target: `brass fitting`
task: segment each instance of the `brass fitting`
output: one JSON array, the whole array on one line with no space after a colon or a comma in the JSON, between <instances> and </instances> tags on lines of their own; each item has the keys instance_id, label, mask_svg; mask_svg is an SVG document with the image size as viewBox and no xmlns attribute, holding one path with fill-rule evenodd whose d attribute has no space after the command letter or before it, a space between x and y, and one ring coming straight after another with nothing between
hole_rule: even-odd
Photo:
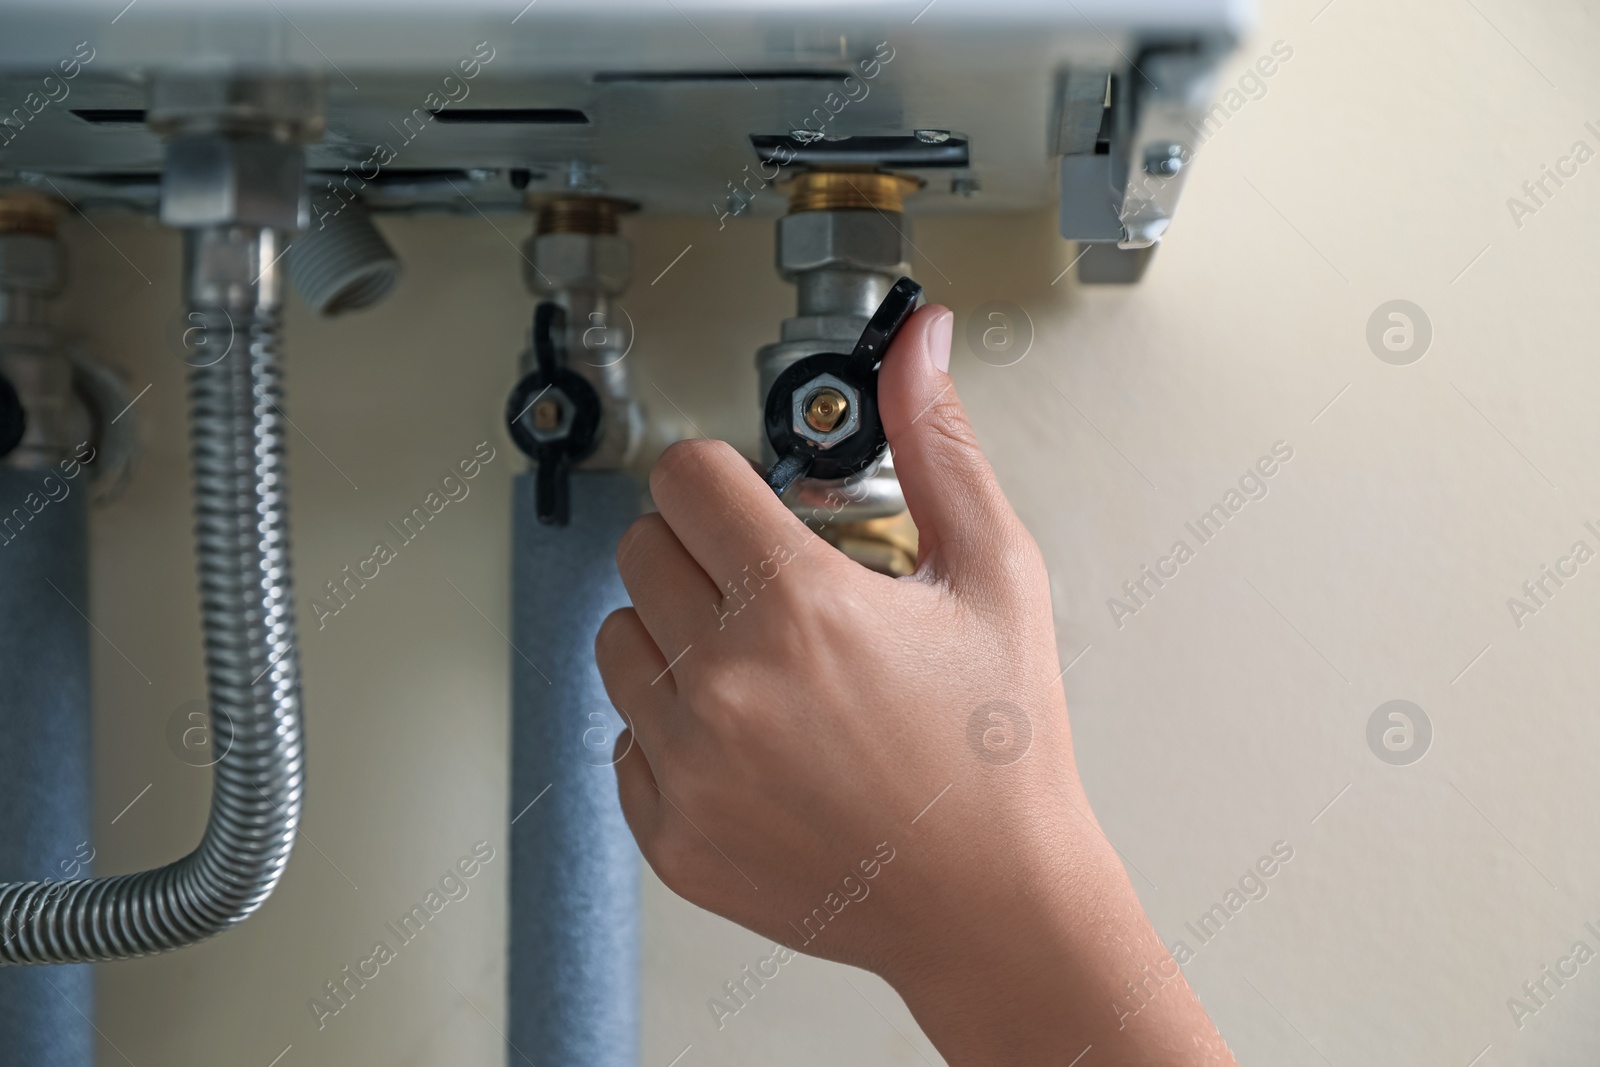
<instances>
[{"instance_id":1,"label":"brass fitting","mask_svg":"<svg viewBox=\"0 0 1600 1067\"><path fill-rule=\"evenodd\" d=\"M820 433L828 433L837 427L848 411L849 402L845 395L836 389L825 386L811 397L806 408L805 420L810 427Z\"/></svg>"},{"instance_id":2,"label":"brass fitting","mask_svg":"<svg viewBox=\"0 0 1600 1067\"><path fill-rule=\"evenodd\" d=\"M904 198L921 187L917 179L880 171L817 170L804 172L784 184L789 194L789 212L852 209L875 209L882 212L902 213Z\"/></svg>"},{"instance_id":3,"label":"brass fitting","mask_svg":"<svg viewBox=\"0 0 1600 1067\"><path fill-rule=\"evenodd\" d=\"M528 205L537 208L536 235L563 234L614 235L618 233L618 220L620 216L637 210L637 205L629 201L608 197L586 196L564 196Z\"/></svg>"},{"instance_id":4,"label":"brass fitting","mask_svg":"<svg viewBox=\"0 0 1600 1067\"><path fill-rule=\"evenodd\" d=\"M555 431L559 426L563 413L559 402L551 398L537 401L534 406L532 414L535 428L545 431Z\"/></svg>"},{"instance_id":5,"label":"brass fitting","mask_svg":"<svg viewBox=\"0 0 1600 1067\"><path fill-rule=\"evenodd\" d=\"M52 238L56 236L59 216L59 205L54 199L30 189L16 188L0 189L0 234L25 234Z\"/></svg>"},{"instance_id":6,"label":"brass fitting","mask_svg":"<svg viewBox=\"0 0 1600 1067\"><path fill-rule=\"evenodd\" d=\"M918 532L907 511L877 519L829 524L818 531L821 536L851 559L875 571L894 577L902 577L915 572L918 549Z\"/></svg>"}]
</instances>

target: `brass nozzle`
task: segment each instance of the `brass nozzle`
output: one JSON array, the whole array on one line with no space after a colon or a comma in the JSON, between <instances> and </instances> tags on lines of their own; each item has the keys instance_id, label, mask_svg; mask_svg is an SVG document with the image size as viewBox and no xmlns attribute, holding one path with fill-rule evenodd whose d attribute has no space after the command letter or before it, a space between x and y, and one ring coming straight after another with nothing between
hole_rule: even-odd
<instances>
[{"instance_id":1,"label":"brass nozzle","mask_svg":"<svg viewBox=\"0 0 1600 1067\"><path fill-rule=\"evenodd\" d=\"M848 209L874 209L885 212L902 213L904 197L920 188L917 180L906 176L876 171L816 170L801 173L785 184L790 196L789 212Z\"/></svg>"},{"instance_id":2,"label":"brass nozzle","mask_svg":"<svg viewBox=\"0 0 1600 1067\"><path fill-rule=\"evenodd\" d=\"M828 433L835 429L845 417L849 403L845 395L836 389L825 386L812 396L808 402L805 414L805 421L814 430L820 433Z\"/></svg>"}]
</instances>

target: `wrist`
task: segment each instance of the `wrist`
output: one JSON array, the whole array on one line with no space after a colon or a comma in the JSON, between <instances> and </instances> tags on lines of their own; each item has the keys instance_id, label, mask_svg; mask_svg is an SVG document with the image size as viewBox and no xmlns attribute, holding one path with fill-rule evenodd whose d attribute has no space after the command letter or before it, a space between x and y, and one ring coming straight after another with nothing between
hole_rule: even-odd
<instances>
[{"instance_id":1,"label":"wrist","mask_svg":"<svg viewBox=\"0 0 1600 1067\"><path fill-rule=\"evenodd\" d=\"M898 991L926 1033L952 1067L992 1063L1034 1064L1046 1050L1066 1064L1093 1040L1094 1023L1115 1022L1103 997L1088 997L1085 988L1097 983L1082 972L1099 939L1096 923L1116 908L1119 888L1091 842L1073 848L1075 862L1059 863L1047 881L1013 878L1014 871L996 871L986 892L939 932L932 932L884 978Z\"/></svg>"},{"instance_id":2,"label":"wrist","mask_svg":"<svg viewBox=\"0 0 1600 1067\"><path fill-rule=\"evenodd\" d=\"M1113 849L1097 829L1059 846L1040 877L1013 878L1011 871L994 871L994 890L959 921L949 922L943 935L933 934L882 975L901 995L931 1041L953 1067L984 1064L1070 1064L1091 1045L1112 1057L1097 1062L1185 1067L1217 1067L1234 1062L1145 915ZM1204 1031L1210 1038L1197 1044L1192 1035Z\"/></svg>"}]
</instances>

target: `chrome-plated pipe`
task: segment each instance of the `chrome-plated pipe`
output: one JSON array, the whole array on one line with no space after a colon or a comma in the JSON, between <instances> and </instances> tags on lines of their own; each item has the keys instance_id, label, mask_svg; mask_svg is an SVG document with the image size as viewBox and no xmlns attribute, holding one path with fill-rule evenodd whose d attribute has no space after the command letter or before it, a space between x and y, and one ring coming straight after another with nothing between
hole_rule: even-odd
<instances>
[{"instance_id":1,"label":"chrome-plated pipe","mask_svg":"<svg viewBox=\"0 0 1600 1067\"><path fill-rule=\"evenodd\" d=\"M282 282L278 261L285 237L273 229L229 226L187 231L185 253L191 320L207 347L195 346L190 386L197 542L212 734L217 752L209 820L198 848L164 867L106 878L0 883L0 964L89 962L134 957L190 945L235 925L255 911L275 887L287 863L302 810L304 771L299 675L289 568L284 457L286 430L278 359Z\"/></svg>"}]
</instances>

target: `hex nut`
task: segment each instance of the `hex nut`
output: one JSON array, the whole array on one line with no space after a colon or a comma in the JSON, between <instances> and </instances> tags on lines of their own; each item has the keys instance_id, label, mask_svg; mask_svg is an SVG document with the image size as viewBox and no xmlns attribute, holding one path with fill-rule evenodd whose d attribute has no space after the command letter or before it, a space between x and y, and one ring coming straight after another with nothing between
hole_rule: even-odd
<instances>
[{"instance_id":1,"label":"hex nut","mask_svg":"<svg viewBox=\"0 0 1600 1067\"><path fill-rule=\"evenodd\" d=\"M29 233L0 234L0 289L17 290L52 296L60 293L65 281L65 257L62 247L55 238Z\"/></svg>"},{"instance_id":2,"label":"hex nut","mask_svg":"<svg viewBox=\"0 0 1600 1067\"><path fill-rule=\"evenodd\" d=\"M796 435L819 449L825 450L851 436L860 426L861 395L859 391L831 373L823 373L794 390L791 398L792 430ZM846 398L847 404L844 419L831 431L821 434L807 423L806 414L812 397L823 388L834 388Z\"/></svg>"},{"instance_id":3,"label":"hex nut","mask_svg":"<svg viewBox=\"0 0 1600 1067\"><path fill-rule=\"evenodd\" d=\"M780 218L777 228L776 258L779 274L791 281L798 273L825 268L860 270L892 274L905 273L909 263L904 218L892 219L875 210L843 209L795 212Z\"/></svg>"},{"instance_id":4,"label":"hex nut","mask_svg":"<svg viewBox=\"0 0 1600 1067\"><path fill-rule=\"evenodd\" d=\"M525 285L537 295L553 294L567 289L590 289L617 296L625 291L631 278L631 245L627 238L616 234L547 233L533 237L525 245L526 256L523 270Z\"/></svg>"},{"instance_id":5,"label":"hex nut","mask_svg":"<svg viewBox=\"0 0 1600 1067\"><path fill-rule=\"evenodd\" d=\"M180 135L168 144L161 191L161 221L174 227L202 227L224 225L260 226L284 230L304 230L310 217L305 182L304 153L298 145L260 136L208 132Z\"/></svg>"},{"instance_id":6,"label":"hex nut","mask_svg":"<svg viewBox=\"0 0 1600 1067\"><path fill-rule=\"evenodd\" d=\"M532 412L534 429L552 432L558 429L563 413L562 406L558 398L552 397L534 401Z\"/></svg>"},{"instance_id":7,"label":"hex nut","mask_svg":"<svg viewBox=\"0 0 1600 1067\"><path fill-rule=\"evenodd\" d=\"M163 72L151 85L147 121L151 129L166 137L187 129L227 127L234 130L279 128L293 140L309 141L320 138L325 130L326 86L322 76L299 73L252 73L230 76L202 70Z\"/></svg>"},{"instance_id":8,"label":"hex nut","mask_svg":"<svg viewBox=\"0 0 1600 1067\"><path fill-rule=\"evenodd\" d=\"M521 421L533 438L542 443L547 443L562 440L568 436L574 424L576 412L575 406L562 390L551 385L544 393L530 404L530 410L522 415ZM535 406L553 400L559 405L560 413L556 426L547 429L539 427L531 411Z\"/></svg>"}]
</instances>

